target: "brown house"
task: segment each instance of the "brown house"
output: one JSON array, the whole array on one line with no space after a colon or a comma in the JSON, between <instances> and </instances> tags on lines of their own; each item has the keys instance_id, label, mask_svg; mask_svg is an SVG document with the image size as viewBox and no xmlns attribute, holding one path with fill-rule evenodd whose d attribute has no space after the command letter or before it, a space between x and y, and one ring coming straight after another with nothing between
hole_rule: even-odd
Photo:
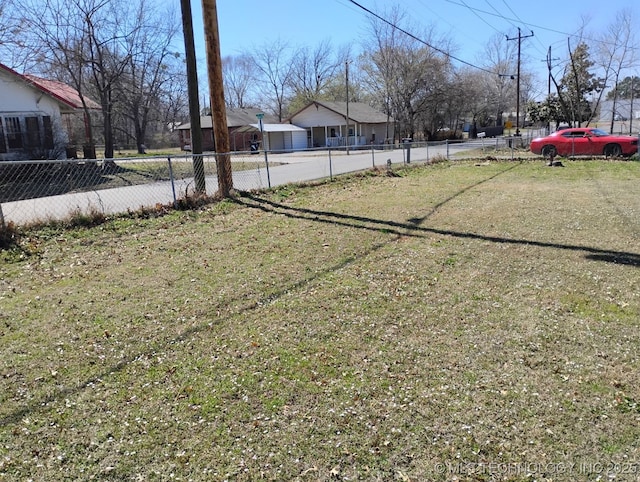
<instances>
[{"instance_id":1,"label":"brown house","mask_svg":"<svg viewBox=\"0 0 640 482\"><path fill-rule=\"evenodd\" d=\"M248 108L246 109L227 109L227 123L230 139L230 147L231 151L250 151L252 142L261 142L260 132L254 129L246 129L246 127L258 123L258 119L257 114L263 113L261 109ZM213 127L212 117L209 115L200 118L203 141L203 151L214 151ZM191 150L191 123L186 123L177 127L180 145L183 150ZM278 123L277 117L268 114L264 114L263 123Z\"/></svg>"}]
</instances>

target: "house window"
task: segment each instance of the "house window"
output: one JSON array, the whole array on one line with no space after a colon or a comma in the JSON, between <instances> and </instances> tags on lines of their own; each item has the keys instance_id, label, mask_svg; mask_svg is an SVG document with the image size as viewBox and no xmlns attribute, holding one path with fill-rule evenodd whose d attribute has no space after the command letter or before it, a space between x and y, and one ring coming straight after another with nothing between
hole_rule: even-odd
<instances>
[{"instance_id":1,"label":"house window","mask_svg":"<svg viewBox=\"0 0 640 482\"><path fill-rule=\"evenodd\" d=\"M25 117L26 131L26 143L25 147L32 148L40 148L41 144L39 124L39 117Z\"/></svg>"},{"instance_id":2,"label":"house window","mask_svg":"<svg viewBox=\"0 0 640 482\"><path fill-rule=\"evenodd\" d=\"M5 140L2 118L0 118L0 153L5 153L7 152L7 148Z\"/></svg>"},{"instance_id":3,"label":"house window","mask_svg":"<svg viewBox=\"0 0 640 482\"><path fill-rule=\"evenodd\" d=\"M23 142L21 129L20 118L16 117L5 117L6 125L6 135L8 147L10 149L19 149L23 147Z\"/></svg>"},{"instance_id":4,"label":"house window","mask_svg":"<svg viewBox=\"0 0 640 482\"><path fill-rule=\"evenodd\" d=\"M52 124L50 116L43 116L42 121L43 119L44 139L44 148L49 149L54 149L54 141Z\"/></svg>"}]
</instances>

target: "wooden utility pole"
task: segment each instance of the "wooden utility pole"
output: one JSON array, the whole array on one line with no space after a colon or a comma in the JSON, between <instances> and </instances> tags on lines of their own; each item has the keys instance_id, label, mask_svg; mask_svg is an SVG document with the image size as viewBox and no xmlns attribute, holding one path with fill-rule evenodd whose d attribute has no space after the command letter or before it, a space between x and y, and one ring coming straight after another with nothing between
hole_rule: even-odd
<instances>
[{"instance_id":1,"label":"wooden utility pole","mask_svg":"<svg viewBox=\"0 0 640 482\"><path fill-rule=\"evenodd\" d=\"M202 0L203 20L205 36L211 109L214 136L215 141L217 173L218 177L218 194L223 197L229 197L233 188L233 183L231 165L229 153L230 147L223 87L222 66L218 25L216 0Z\"/></svg>"},{"instance_id":2,"label":"wooden utility pole","mask_svg":"<svg viewBox=\"0 0 640 482\"><path fill-rule=\"evenodd\" d=\"M629 135L632 135L632 131L634 112L633 113L634 97L634 77L632 74L631 79L631 83L630 106L629 113L630 111L629 120Z\"/></svg>"},{"instance_id":3,"label":"wooden utility pole","mask_svg":"<svg viewBox=\"0 0 640 482\"><path fill-rule=\"evenodd\" d=\"M191 134L191 150L193 163L196 192L202 194L206 193L206 186L202 153L202 134L200 118L200 114L197 71L191 5L190 0L181 0L182 20L184 37L186 61L187 73Z\"/></svg>"},{"instance_id":4,"label":"wooden utility pole","mask_svg":"<svg viewBox=\"0 0 640 482\"><path fill-rule=\"evenodd\" d=\"M518 26L518 36L514 38L509 38L507 35L507 41L518 40L517 62L517 66L516 107L516 131L515 135L520 137L520 124L519 120L520 114L520 77L521 55L521 47L522 39L525 38L532 37L534 34L532 30L530 35L522 36L521 34L521 30Z\"/></svg>"},{"instance_id":5,"label":"wooden utility pole","mask_svg":"<svg viewBox=\"0 0 640 482\"><path fill-rule=\"evenodd\" d=\"M349 155L349 77L348 66L351 61L347 60L345 62L346 91L346 154ZM355 130L354 133L355 135Z\"/></svg>"}]
</instances>

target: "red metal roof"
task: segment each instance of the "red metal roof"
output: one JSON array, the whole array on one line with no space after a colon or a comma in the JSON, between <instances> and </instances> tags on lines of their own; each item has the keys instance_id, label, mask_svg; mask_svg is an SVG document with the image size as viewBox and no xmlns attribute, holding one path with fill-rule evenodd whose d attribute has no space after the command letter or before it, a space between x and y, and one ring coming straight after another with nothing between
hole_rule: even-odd
<instances>
[{"instance_id":1,"label":"red metal roof","mask_svg":"<svg viewBox=\"0 0 640 482\"><path fill-rule=\"evenodd\" d=\"M78 109L84 108L79 92L65 83L53 80L44 79L33 75L25 74L24 77L30 81L34 85L41 90L64 102L71 107ZM100 105L94 101L85 96L84 97L84 101L88 109L100 109Z\"/></svg>"}]
</instances>

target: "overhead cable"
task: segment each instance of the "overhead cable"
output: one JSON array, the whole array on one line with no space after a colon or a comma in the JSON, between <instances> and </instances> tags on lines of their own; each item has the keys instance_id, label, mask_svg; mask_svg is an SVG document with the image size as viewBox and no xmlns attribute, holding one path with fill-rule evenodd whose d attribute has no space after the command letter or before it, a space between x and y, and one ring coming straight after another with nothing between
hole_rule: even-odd
<instances>
[{"instance_id":1,"label":"overhead cable","mask_svg":"<svg viewBox=\"0 0 640 482\"><path fill-rule=\"evenodd\" d=\"M358 3L354 0L348 0L353 4L364 11L413 39L444 55L449 58L473 68L496 76L496 72L481 67L459 58L419 38L413 34L405 30Z\"/></svg>"}]
</instances>

